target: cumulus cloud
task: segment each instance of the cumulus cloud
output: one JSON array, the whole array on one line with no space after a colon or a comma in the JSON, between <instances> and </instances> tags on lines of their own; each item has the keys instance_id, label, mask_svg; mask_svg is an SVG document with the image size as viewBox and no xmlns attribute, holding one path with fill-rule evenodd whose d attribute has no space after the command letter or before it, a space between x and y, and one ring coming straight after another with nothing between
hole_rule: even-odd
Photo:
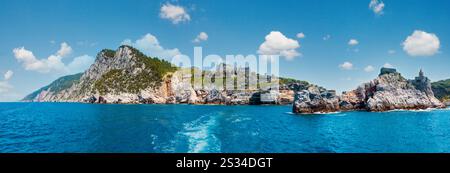
<instances>
[{"instance_id":1,"label":"cumulus cloud","mask_svg":"<svg viewBox=\"0 0 450 173\"><path fill-rule=\"evenodd\" d=\"M0 93L5 93L9 91L13 88L13 86L9 84L8 80L13 76L13 72L11 70L7 70L9 71L5 72L4 77L4 81L0 81Z\"/></svg>"},{"instance_id":2,"label":"cumulus cloud","mask_svg":"<svg viewBox=\"0 0 450 173\"><path fill-rule=\"evenodd\" d=\"M394 68L394 66L389 63L385 63L383 66L383 67L388 68Z\"/></svg>"},{"instance_id":3,"label":"cumulus cloud","mask_svg":"<svg viewBox=\"0 0 450 173\"><path fill-rule=\"evenodd\" d=\"M0 81L0 93L5 93L9 91L13 88L12 85L11 85L6 81Z\"/></svg>"},{"instance_id":4,"label":"cumulus cloud","mask_svg":"<svg viewBox=\"0 0 450 173\"><path fill-rule=\"evenodd\" d=\"M34 71L42 73L56 72L65 74L71 72L82 72L76 69L72 69L64 64L62 61L63 58L72 52L72 49L66 42L62 43L60 49L56 53L51 55L46 59L40 59L36 58L32 51L25 49L25 47L21 47L13 49L14 56L22 65L26 69L24 70ZM84 64L85 68L91 64ZM91 62L93 62L93 58L90 56ZM73 59L77 60L78 58Z\"/></svg>"},{"instance_id":5,"label":"cumulus cloud","mask_svg":"<svg viewBox=\"0 0 450 173\"><path fill-rule=\"evenodd\" d=\"M300 39L305 38L305 35L302 31L301 33L299 33L295 36Z\"/></svg>"},{"instance_id":6,"label":"cumulus cloud","mask_svg":"<svg viewBox=\"0 0 450 173\"><path fill-rule=\"evenodd\" d=\"M82 46L93 47L98 45L98 42L93 42L86 40L82 41L77 41L77 43L75 43L79 46Z\"/></svg>"},{"instance_id":7,"label":"cumulus cloud","mask_svg":"<svg viewBox=\"0 0 450 173\"><path fill-rule=\"evenodd\" d=\"M78 57L77 57L72 60L72 62L71 62L67 65L67 69L69 73L74 74L72 73L77 73L82 72L87 69L93 64L95 59L92 57L88 55L83 55Z\"/></svg>"},{"instance_id":8,"label":"cumulus cloud","mask_svg":"<svg viewBox=\"0 0 450 173\"><path fill-rule=\"evenodd\" d=\"M352 70L353 68L353 64L350 62L344 62L344 63L339 65L339 67L343 70Z\"/></svg>"},{"instance_id":9,"label":"cumulus cloud","mask_svg":"<svg viewBox=\"0 0 450 173\"><path fill-rule=\"evenodd\" d=\"M434 34L425 32L426 31L415 30L412 35L408 36L402 45L403 45L403 50L408 54L411 56L430 56L434 55L439 52L440 45L440 41L438 37Z\"/></svg>"},{"instance_id":10,"label":"cumulus cloud","mask_svg":"<svg viewBox=\"0 0 450 173\"><path fill-rule=\"evenodd\" d=\"M14 74L13 71L9 70L4 74L4 80L9 80L13 75Z\"/></svg>"},{"instance_id":11,"label":"cumulus cloud","mask_svg":"<svg viewBox=\"0 0 450 173\"><path fill-rule=\"evenodd\" d=\"M375 14L379 15L383 14L383 9L384 11L385 6L384 2L377 0L371 0L371 2L369 4L369 9L371 9Z\"/></svg>"},{"instance_id":12,"label":"cumulus cloud","mask_svg":"<svg viewBox=\"0 0 450 173\"><path fill-rule=\"evenodd\" d=\"M367 72L371 72L375 70L373 66L369 65L363 69L365 70L363 71Z\"/></svg>"},{"instance_id":13,"label":"cumulus cloud","mask_svg":"<svg viewBox=\"0 0 450 173\"><path fill-rule=\"evenodd\" d=\"M202 41L206 41L208 38L208 37L207 33L203 32L200 32L198 36L197 34L197 36L193 41L193 42L198 43Z\"/></svg>"},{"instance_id":14,"label":"cumulus cloud","mask_svg":"<svg viewBox=\"0 0 450 173\"><path fill-rule=\"evenodd\" d=\"M331 37L331 35L327 34L329 35L325 35L322 39L325 41L329 40Z\"/></svg>"},{"instance_id":15,"label":"cumulus cloud","mask_svg":"<svg viewBox=\"0 0 450 173\"><path fill-rule=\"evenodd\" d=\"M177 24L181 22L190 21L190 16L187 12L184 7L176 5L173 5L169 3L167 3L163 5L160 10L160 16L162 19L166 19L170 20L173 24Z\"/></svg>"},{"instance_id":16,"label":"cumulus cloud","mask_svg":"<svg viewBox=\"0 0 450 173\"><path fill-rule=\"evenodd\" d=\"M72 53L72 48L65 42L64 41L61 45L60 49L57 52L57 56L59 56L63 57L71 53Z\"/></svg>"},{"instance_id":17,"label":"cumulus cloud","mask_svg":"<svg viewBox=\"0 0 450 173\"><path fill-rule=\"evenodd\" d=\"M54 70L57 71L61 71L64 69L64 65L61 61L62 57L55 55L51 55L46 59L37 59L32 52L28 50L23 47L19 48L12 49L15 57L18 61L22 63L26 70L32 71L36 71L42 73L47 73Z\"/></svg>"},{"instance_id":18,"label":"cumulus cloud","mask_svg":"<svg viewBox=\"0 0 450 173\"><path fill-rule=\"evenodd\" d=\"M121 45L127 45L132 46L138 49L147 55L152 57L156 57L168 59L181 54L181 53L177 48L171 49L166 49L160 45L160 44L157 38L151 34L148 33L141 38L133 42L132 40L128 39L124 40Z\"/></svg>"},{"instance_id":19,"label":"cumulus cloud","mask_svg":"<svg viewBox=\"0 0 450 173\"><path fill-rule=\"evenodd\" d=\"M354 39L350 39L348 43L348 45L353 46L354 46L359 44L358 40Z\"/></svg>"},{"instance_id":20,"label":"cumulus cloud","mask_svg":"<svg viewBox=\"0 0 450 173\"><path fill-rule=\"evenodd\" d=\"M272 31L265 37L265 41L261 44L259 48L258 53L262 55L279 55L284 57L288 59L289 60L301 55L296 49L300 47L300 44L295 40L288 38L280 32L278 31Z\"/></svg>"}]
</instances>

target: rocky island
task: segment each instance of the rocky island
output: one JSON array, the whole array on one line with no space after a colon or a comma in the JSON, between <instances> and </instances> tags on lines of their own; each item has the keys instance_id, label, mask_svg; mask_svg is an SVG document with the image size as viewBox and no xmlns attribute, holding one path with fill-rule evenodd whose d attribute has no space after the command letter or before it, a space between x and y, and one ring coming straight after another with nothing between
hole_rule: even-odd
<instances>
[{"instance_id":1,"label":"rocky island","mask_svg":"<svg viewBox=\"0 0 450 173\"><path fill-rule=\"evenodd\" d=\"M332 90L328 90L315 86L311 86L304 90L296 92L293 108L293 112L305 114L312 113L325 113L343 111L349 111L358 110L378 112L399 109L411 110L433 108L443 108L446 106L435 97L432 89L430 80L424 76L422 69L419 73L419 76L412 80L405 79L396 69L390 68L382 68L378 77L370 82L362 84L354 90L346 92L339 96Z\"/></svg>"}]
</instances>

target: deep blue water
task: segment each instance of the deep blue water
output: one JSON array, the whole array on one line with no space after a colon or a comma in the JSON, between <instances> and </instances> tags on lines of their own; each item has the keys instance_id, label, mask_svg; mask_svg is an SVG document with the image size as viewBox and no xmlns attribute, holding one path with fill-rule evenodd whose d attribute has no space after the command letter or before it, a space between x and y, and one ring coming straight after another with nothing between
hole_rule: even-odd
<instances>
[{"instance_id":1,"label":"deep blue water","mask_svg":"<svg viewBox=\"0 0 450 173\"><path fill-rule=\"evenodd\" d=\"M450 152L450 110L416 111L398 111L382 113L352 112L317 115L295 115L290 113L291 106L227 106L195 105L100 105L65 103L0 103L0 152L133 152L277 152L394 152Z\"/></svg>"}]
</instances>

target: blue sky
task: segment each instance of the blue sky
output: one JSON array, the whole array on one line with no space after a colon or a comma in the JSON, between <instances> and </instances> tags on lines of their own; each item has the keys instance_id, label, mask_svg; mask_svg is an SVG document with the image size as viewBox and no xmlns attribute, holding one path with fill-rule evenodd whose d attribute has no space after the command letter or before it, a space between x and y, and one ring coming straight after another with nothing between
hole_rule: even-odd
<instances>
[{"instance_id":1,"label":"blue sky","mask_svg":"<svg viewBox=\"0 0 450 173\"><path fill-rule=\"evenodd\" d=\"M432 81L450 78L449 57L450 0L410 0L406 1L390 0L379 1L369 0L308 0L260 1L246 0L183 1L111 0L46 0L42 1L22 0L1 0L0 5L0 75L0 101L14 101L64 75L84 70L100 50L104 48L116 49L121 43L139 44L135 41L144 38L157 39L160 47L144 50L147 54L168 55L172 53L180 53L192 56L194 46L203 46L203 55L212 54L256 54L268 35L273 31L282 34L282 39L297 42L288 49L302 55L288 58L282 58L280 62L280 75L309 81L327 88L341 91L353 89L362 82L371 80L377 76L380 67L388 63L395 67L407 78L413 78L421 67ZM58 66L43 65L35 63L51 56L56 58ZM174 14L163 13L162 7L170 5ZM194 41L201 31L206 34L207 38ZM27 59L28 52L32 52L37 62ZM66 51L57 53L61 48L61 43L66 43ZM304 33L305 38L296 38L297 33ZM357 44L349 45L351 39L355 40ZM185 11L176 14L180 8ZM367 66L373 66L372 72ZM9 71L13 73L4 76ZM373 7L368 6L372 1Z\"/></svg>"}]
</instances>

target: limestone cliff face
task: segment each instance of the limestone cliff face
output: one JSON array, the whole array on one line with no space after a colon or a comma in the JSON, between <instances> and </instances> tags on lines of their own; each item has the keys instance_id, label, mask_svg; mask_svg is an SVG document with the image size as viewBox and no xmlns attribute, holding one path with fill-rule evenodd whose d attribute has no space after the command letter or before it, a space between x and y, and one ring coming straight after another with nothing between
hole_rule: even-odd
<instances>
[{"instance_id":1,"label":"limestone cliff face","mask_svg":"<svg viewBox=\"0 0 450 173\"><path fill-rule=\"evenodd\" d=\"M379 76L375 79L367 83L361 85L353 91L345 92L340 96L328 95L326 90L318 90L311 88L296 93L293 111L297 113L332 112L341 111L357 110L378 111L385 111L397 109L416 109L439 108L446 106L437 99L436 99L431 88L430 80L424 76L422 70L414 80L408 80L404 78L394 69L383 68Z\"/></svg>"},{"instance_id":2,"label":"limestone cliff face","mask_svg":"<svg viewBox=\"0 0 450 173\"><path fill-rule=\"evenodd\" d=\"M175 71L175 67L170 67L169 63L156 59L152 59L145 56L134 48L127 46L121 46L116 51L108 50L104 50L99 53L94 64L74 81L71 85L59 90L53 91L53 85L50 85L26 97L23 101L48 102L90 102L113 103L130 103L142 101L147 101L157 103L165 103L168 96L167 88L165 84L168 75L171 71ZM161 73L155 66L169 66Z\"/></svg>"}]
</instances>

